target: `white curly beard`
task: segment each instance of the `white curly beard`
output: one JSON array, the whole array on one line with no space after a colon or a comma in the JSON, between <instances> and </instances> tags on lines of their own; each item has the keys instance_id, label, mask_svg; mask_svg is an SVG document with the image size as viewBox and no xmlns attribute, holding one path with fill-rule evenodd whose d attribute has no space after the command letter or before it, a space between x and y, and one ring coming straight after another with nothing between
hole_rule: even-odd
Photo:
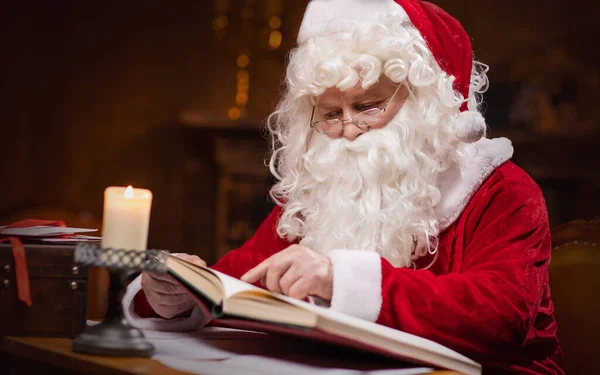
<instances>
[{"instance_id":1,"label":"white curly beard","mask_svg":"<svg viewBox=\"0 0 600 375\"><path fill-rule=\"evenodd\" d=\"M397 267L408 267L414 260L427 253L427 239L436 237L438 233L438 224L432 208L440 201L440 193L436 185L441 163L428 146L425 135L410 128L409 113L411 104L407 102L398 115L384 128L366 132L352 142L344 138L334 139L315 133L303 158L303 169L297 179L297 189L290 191L281 220L295 221L288 227L297 229L302 245L324 253L336 249L352 249L376 251ZM280 228L285 228L287 223L280 223ZM414 240L418 240L419 245L415 246Z\"/></svg>"}]
</instances>

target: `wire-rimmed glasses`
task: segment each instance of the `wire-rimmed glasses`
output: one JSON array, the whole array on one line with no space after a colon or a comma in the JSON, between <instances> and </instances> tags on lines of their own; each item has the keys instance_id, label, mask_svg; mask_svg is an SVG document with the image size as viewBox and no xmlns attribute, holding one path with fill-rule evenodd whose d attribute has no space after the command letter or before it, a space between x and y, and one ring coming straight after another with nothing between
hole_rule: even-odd
<instances>
[{"instance_id":1,"label":"wire-rimmed glasses","mask_svg":"<svg viewBox=\"0 0 600 375\"><path fill-rule=\"evenodd\" d=\"M348 119L335 119L314 121L315 105L313 106L310 123L310 127L315 129L320 133L329 135L338 133L343 130L344 123L351 122L355 125L361 128L369 128L379 122L390 104L393 100L401 85L398 85L395 91L386 104L384 109L376 108L371 108L355 115Z\"/></svg>"}]
</instances>

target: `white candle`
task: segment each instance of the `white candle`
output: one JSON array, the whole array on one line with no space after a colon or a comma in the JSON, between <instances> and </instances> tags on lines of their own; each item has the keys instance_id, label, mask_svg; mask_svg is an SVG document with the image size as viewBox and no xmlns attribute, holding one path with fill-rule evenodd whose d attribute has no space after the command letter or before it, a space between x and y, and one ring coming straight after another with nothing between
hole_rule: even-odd
<instances>
[{"instance_id":1,"label":"white candle","mask_svg":"<svg viewBox=\"0 0 600 375\"><path fill-rule=\"evenodd\" d=\"M102 248L111 248L131 250L146 250L152 198L152 191L145 189L135 189L130 186L128 187L109 187L105 189L104 196L102 243Z\"/></svg>"}]
</instances>

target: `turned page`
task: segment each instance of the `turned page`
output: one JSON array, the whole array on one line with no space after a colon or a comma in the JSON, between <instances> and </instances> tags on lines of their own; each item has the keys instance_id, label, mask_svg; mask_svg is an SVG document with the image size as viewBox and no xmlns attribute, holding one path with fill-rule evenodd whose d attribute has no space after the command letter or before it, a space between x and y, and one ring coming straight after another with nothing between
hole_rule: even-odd
<instances>
[{"instance_id":1,"label":"turned page","mask_svg":"<svg viewBox=\"0 0 600 375\"><path fill-rule=\"evenodd\" d=\"M261 295L272 295L272 293L247 283L215 270L207 268L207 270L217 276L222 283L226 298L241 292L252 291L256 292Z\"/></svg>"},{"instance_id":2,"label":"turned page","mask_svg":"<svg viewBox=\"0 0 600 375\"><path fill-rule=\"evenodd\" d=\"M221 289L223 292L223 297L226 298L230 297L240 292L253 291L261 295L272 295L272 293L247 283L205 266L198 265L174 256L170 256L195 272L208 277L207 273L218 279L221 285Z\"/></svg>"}]
</instances>

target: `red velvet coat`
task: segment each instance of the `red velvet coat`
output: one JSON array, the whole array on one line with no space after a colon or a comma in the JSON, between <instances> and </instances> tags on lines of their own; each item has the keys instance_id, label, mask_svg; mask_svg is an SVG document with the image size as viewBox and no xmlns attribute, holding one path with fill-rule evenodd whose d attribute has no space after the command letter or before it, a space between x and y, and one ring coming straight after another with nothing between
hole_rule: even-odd
<instances>
[{"instance_id":1,"label":"red velvet coat","mask_svg":"<svg viewBox=\"0 0 600 375\"><path fill-rule=\"evenodd\" d=\"M439 256L433 267L425 271L394 267L381 257L382 286L382 305L376 322L436 341L463 354L484 365L484 373L503 371L526 374L564 374L558 364L562 354L556 335L557 326L553 316L553 305L548 284L548 270L551 254L551 243L547 212L544 199L539 188L527 174L511 162L506 162L492 173L478 190L457 220L439 236ZM288 247L290 243L278 237L274 229L281 210L278 206L261 225L253 237L238 249L227 253L213 268L238 278L271 255ZM137 294L134 310L141 316L149 316L142 293Z\"/></svg>"}]
</instances>

